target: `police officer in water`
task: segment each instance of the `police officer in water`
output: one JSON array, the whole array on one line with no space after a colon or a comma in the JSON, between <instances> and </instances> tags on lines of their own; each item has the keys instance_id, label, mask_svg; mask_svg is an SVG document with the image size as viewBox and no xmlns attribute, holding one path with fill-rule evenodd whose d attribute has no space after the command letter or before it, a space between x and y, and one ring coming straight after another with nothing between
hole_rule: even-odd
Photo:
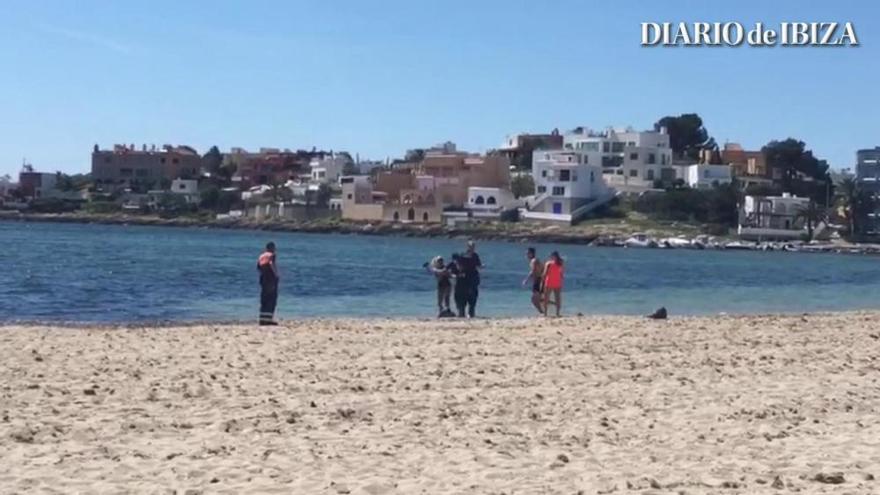
<instances>
[{"instance_id":1,"label":"police officer in water","mask_svg":"<svg viewBox=\"0 0 880 495\"><path fill-rule=\"evenodd\" d=\"M257 269L260 275L260 284L261 288L260 305L259 325L278 325L274 318L278 295L278 290L279 276L276 264L276 247L273 241L266 244L265 251L259 256L257 264Z\"/></svg>"}]
</instances>

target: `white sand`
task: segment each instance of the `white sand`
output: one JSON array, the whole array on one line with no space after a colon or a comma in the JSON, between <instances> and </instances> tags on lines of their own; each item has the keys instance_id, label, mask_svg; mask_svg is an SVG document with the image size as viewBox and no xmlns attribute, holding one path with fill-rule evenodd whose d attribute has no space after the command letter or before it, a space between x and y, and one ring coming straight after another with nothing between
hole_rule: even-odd
<instances>
[{"instance_id":1,"label":"white sand","mask_svg":"<svg viewBox=\"0 0 880 495\"><path fill-rule=\"evenodd\" d=\"M847 313L834 315L694 318L659 322L613 317L554 320L410 321L311 321L273 329L240 326L113 330L0 326L0 493L21 492L248 493L568 493L880 493L880 405L880 313Z\"/></svg>"}]
</instances>

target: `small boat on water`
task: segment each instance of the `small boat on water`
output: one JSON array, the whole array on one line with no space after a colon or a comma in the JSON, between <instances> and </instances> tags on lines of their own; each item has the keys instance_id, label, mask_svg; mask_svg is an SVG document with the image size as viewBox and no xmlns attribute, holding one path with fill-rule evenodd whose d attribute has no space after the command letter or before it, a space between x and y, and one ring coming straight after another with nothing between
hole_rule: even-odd
<instances>
[{"instance_id":1,"label":"small boat on water","mask_svg":"<svg viewBox=\"0 0 880 495\"><path fill-rule=\"evenodd\" d=\"M757 248L756 244L738 241L734 241L724 244L723 246L725 250L753 250Z\"/></svg>"},{"instance_id":2,"label":"small boat on water","mask_svg":"<svg viewBox=\"0 0 880 495\"><path fill-rule=\"evenodd\" d=\"M672 237L663 239L659 243L661 247L678 249L685 248L693 248L694 246L693 241L690 240L683 237Z\"/></svg>"},{"instance_id":3,"label":"small boat on water","mask_svg":"<svg viewBox=\"0 0 880 495\"><path fill-rule=\"evenodd\" d=\"M657 242L643 233L636 233L624 241L624 247L643 248L654 248L658 247Z\"/></svg>"}]
</instances>

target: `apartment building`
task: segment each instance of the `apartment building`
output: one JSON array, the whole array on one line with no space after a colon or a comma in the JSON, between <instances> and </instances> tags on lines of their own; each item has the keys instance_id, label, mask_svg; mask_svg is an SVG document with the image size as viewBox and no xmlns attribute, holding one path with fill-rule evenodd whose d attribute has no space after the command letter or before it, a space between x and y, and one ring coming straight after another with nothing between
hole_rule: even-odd
<instances>
[{"instance_id":1,"label":"apartment building","mask_svg":"<svg viewBox=\"0 0 880 495\"><path fill-rule=\"evenodd\" d=\"M320 156L312 158L309 165L311 181L317 183L334 184L338 184L339 178L343 175L346 168L355 165L348 154L332 153L328 156Z\"/></svg>"},{"instance_id":2,"label":"apartment building","mask_svg":"<svg viewBox=\"0 0 880 495\"><path fill-rule=\"evenodd\" d=\"M672 166L672 151L669 145L669 137L664 128L659 131L636 131L632 128L620 129L609 128L604 131L598 132L585 128L578 128L564 135L564 149L578 152L586 165L599 165L607 183L617 189L638 191L653 188L656 181L661 180L663 169Z\"/></svg>"},{"instance_id":3,"label":"apartment building","mask_svg":"<svg viewBox=\"0 0 880 495\"><path fill-rule=\"evenodd\" d=\"M594 158L591 163L589 153L567 149L561 150L537 150L533 152L533 175L536 187L534 202L524 214L525 219L570 223L577 220L579 215L587 212L594 207L614 197L614 191L606 182L601 161Z\"/></svg>"},{"instance_id":4,"label":"apartment building","mask_svg":"<svg viewBox=\"0 0 880 495\"><path fill-rule=\"evenodd\" d=\"M25 165L19 175L18 189L22 196L27 200L38 199L50 195L50 192L55 188L57 181L57 173L35 172L30 165Z\"/></svg>"},{"instance_id":5,"label":"apartment building","mask_svg":"<svg viewBox=\"0 0 880 495\"><path fill-rule=\"evenodd\" d=\"M558 129L555 129L547 134L533 134L523 133L512 135L508 135L498 150L499 153L507 157L512 167L518 170L532 170L533 166L533 154L535 150L558 149L563 148L563 136L559 133Z\"/></svg>"},{"instance_id":6,"label":"apartment building","mask_svg":"<svg viewBox=\"0 0 880 495\"><path fill-rule=\"evenodd\" d=\"M153 187L164 181L169 181L179 178L197 178L200 172L201 158L195 150L188 146L179 146L165 145L161 147L143 145L139 150L133 145L114 145L112 149L100 149L96 143L92 154L91 173L96 186L111 190L140 185L147 187Z\"/></svg>"},{"instance_id":7,"label":"apartment building","mask_svg":"<svg viewBox=\"0 0 880 495\"><path fill-rule=\"evenodd\" d=\"M857 151L856 170L855 178L861 190L869 192L875 198L875 210L868 215L868 220L865 231L869 234L880 234L880 147L876 147L872 149L862 149Z\"/></svg>"}]
</instances>

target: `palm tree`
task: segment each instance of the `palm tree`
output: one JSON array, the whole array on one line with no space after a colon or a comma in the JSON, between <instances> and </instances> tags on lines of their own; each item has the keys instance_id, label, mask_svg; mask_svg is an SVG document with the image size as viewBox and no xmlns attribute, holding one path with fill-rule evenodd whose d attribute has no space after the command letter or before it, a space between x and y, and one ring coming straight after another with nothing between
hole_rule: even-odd
<instances>
[{"instance_id":1,"label":"palm tree","mask_svg":"<svg viewBox=\"0 0 880 495\"><path fill-rule=\"evenodd\" d=\"M843 207L848 225L848 229L850 237L854 236L859 230L861 219L868 211L872 202L872 199L869 193L861 189L858 182L853 178L845 178L838 185L837 191L839 204Z\"/></svg>"},{"instance_id":2,"label":"palm tree","mask_svg":"<svg viewBox=\"0 0 880 495\"><path fill-rule=\"evenodd\" d=\"M804 219L808 232L808 240L813 240L814 228L826 219L826 210L811 199L807 204L799 207L796 212L796 219Z\"/></svg>"}]
</instances>

